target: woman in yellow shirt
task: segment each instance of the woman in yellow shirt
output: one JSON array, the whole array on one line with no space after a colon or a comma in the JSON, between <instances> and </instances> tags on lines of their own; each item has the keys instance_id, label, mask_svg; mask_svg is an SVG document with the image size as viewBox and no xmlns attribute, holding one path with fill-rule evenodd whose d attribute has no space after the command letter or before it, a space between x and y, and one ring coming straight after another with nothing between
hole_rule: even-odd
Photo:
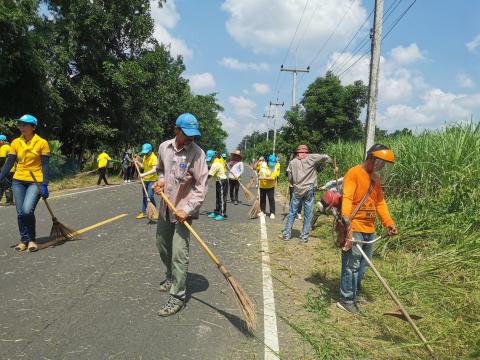
<instances>
[{"instance_id":1,"label":"woman in yellow shirt","mask_svg":"<svg viewBox=\"0 0 480 360\"><path fill-rule=\"evenodd\" d=\"M138 166L143 169L143 173L138 174L143 179L150 200L155 207L156 205L153 189L153 184L158 180L157 169L158 160L157 157L153 151L152 145L148 143L142 145L142 149L140 154L143 155L142 163L137 162ZM142 188L143 202L142 207L142 211L137 215L136 219L142 219L146 217L147 199L145 193Z\"/></svg>"},{"instance_id":2,"label":"woman in yellow shirt","mask_svg":"<svg viewBox=\"0 0 480 360\"><path fill-rule=\"evenodd\" d=\"M17 216L21 242L16 246L16 250L23 251L27 249L30 251L37 251L36 236L36 221L34 212L41 195L44 198L48 198L49 194L48 189L48 184L50 149L47 141L36 134L35 131L39 121L33 115L23 115L17 122L17 126L21 133L21 136L15 139L11 144L11 148L4 166L0 174L0 182L4 181L5 177L17 161L16 169L13 176L12 187L16 205ZM34 174L37 180L41 185L41 192L40 194L31 176L30 171Z\"/></svg>"},{"instance_id":3,"label":"woman in yellow shirt","mask_svg":"<svg viewBox=\"0 0 480 360\"><path fill-rule=\"evenodd\" d=\"M14 171L15 173L15 167L13 166L10 171L6 176L6 180L4 185L0 184L0 202L5 193L6 201L5 206L14 205L13 198L13 193L11 187ZM4 165L10 152L11 148L9 144L5 135L1 134L0 137L0 170Z\"/></svg>"},{"instance_id":4,"label":"woman in yellow shirt","mask_svg":"<svg viewBox=\"0 0 480 360\"><path fill-rule=\"evenodd\" d=\"M266 215L266 198L268 197L269 201L270 213L270 218L275 220L275 188L278 176L280 175L280 164L277 160L275 155L271 154L268 158L268 163L264 162L260 163L258 173L259 178L260 198L260 203L261 213L258 215Z\"/></svg>"}]
</instances>

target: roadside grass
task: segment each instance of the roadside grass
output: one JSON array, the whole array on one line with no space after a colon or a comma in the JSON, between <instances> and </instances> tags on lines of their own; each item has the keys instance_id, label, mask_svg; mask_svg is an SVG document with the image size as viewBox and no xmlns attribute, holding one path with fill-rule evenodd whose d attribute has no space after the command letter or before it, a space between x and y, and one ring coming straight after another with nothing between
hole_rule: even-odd
<instances>
[{"instance_id":1,"label":"roadside grass","mask_svg":"<svg viewBox=\"0 0 480 360\"><path fill-rule=\"evenodd\" d=\"M58 180L54 180L50 182L49 187L50 192L60 191L65 190L88 187L91 186L96 186L97 178L98 180L98 175L87 175L82 177L66 177ZM110 184L116 185L121 183L121 179L116 176L109 175L107 178Z\"/></svg>"}]
</instances>

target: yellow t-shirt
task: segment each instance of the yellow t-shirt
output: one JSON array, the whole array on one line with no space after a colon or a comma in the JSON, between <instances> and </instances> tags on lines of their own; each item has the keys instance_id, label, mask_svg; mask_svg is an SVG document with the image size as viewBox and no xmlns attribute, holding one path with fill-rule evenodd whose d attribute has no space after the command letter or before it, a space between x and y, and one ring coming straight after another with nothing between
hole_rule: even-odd
<instances>
[{"instance_id":1,"label":"yellow t-shirt","mask_svg":"<svg viewBox=\"0 0 480 360\"><path fill-rule=\"evenodd\" d=\"M43 176L41 164L41 155L50 156L50 149L47 141L36 134L35 134L33 138L28 142L21 136L12 141L11 146L10 154L15 154L17 157L17 164L13 179L24 181L33 181L30 171L33 172L38 182L43 182Z\"/></svg>"},{"instance_id":2,"label":"yellow t-shirt","mask_svg":"<svg viewBox=\"0 0 480 360\"><path fill-rule=\"evenodd\" d=\"M153 169L153 167L158 165L158 161L157 156L152 151L151 154L147 156L147 155L143 156L142 164L143 166L143 172L145 173ZM157 173L156 173L143 177L144 181L157 181L158 177Z\"/></svg>"},{"instance_id":3,"label":"yellow t-shirt","mask_svg":"<svg viewBox=\"0 0 480 360\"><path fill-rule=\"evenodd\" d=\"M259 172L259 177L268 178L266 179L260 179L259 184L260 188L263 189L270 189L275 187L277 178L280 174L280 163L276 163L276 164L273 171L271 169L267 164L265 161L261 166Z\"/></svg>"},{"instance_id":4,"label":"yellow t-shirt","mask_svg":"<svg viewBox=\"0 0 480 360\"><path fill-rule=\"evenodd\" d=\"M7 158L7 157L11 150L11 146L9 144L5 144L0 147L0 158L3 157ZM11 168L10 172L13 173L15 172L16 167L15 165Z\"/></svg>"},{"instance_id":5,"label":"yellow t-shirt","mask_svg":"<svg viewBox=\"0 0 480 360\"><path fill-rule=\"evenodd\" d=\"M217 158L213 162L211 166L210 170L208 174L210 176L215 176L218 178L216 179L224 180L227 178L226 173L225 167L223 165L221 160Z\"/></svg>"},{"instance_id":6,"label":"yellow t-shirt","mask_svg":"<svg viewBox=\"0 0 480 360\"><path fill-rule=\"evenodd\" d=\"M104 152L100 154L97 159L98 164L98 168L105 168L107 165L108 161L112 160L111 159L107 153Z\"/></svg>"}]
</instances>

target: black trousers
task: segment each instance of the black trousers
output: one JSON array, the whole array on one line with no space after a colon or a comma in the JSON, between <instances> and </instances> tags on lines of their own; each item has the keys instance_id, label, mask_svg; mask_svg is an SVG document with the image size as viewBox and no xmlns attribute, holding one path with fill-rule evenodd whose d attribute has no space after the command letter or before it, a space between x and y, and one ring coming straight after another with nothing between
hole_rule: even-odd
<instances>
[{"instance_id":1,"label":"black trousers","mask_svg":"<svg viewBox=\"0 0 480 360\"><path fill-rule=\"evenodd\" d=\"M223 216L227 215L226 214L226 203L228 191L228 181L229 180L226 179L222 180L217 180L216 183L216 205L215 212Z\"/></svg>"},{"instance_id":2,"label":"black trousers","mask_svg":"<svg viewBox=\"0 0 480 360\"><path fill-rule=\"evenodd\" d=\"M275 200L274 196L275 192L275 188L265 189L260 188L260 206L261 210L265 215L266 213L266 198L268 197L269 201L269 205L270 211L271 214L275 214Z\"/></svg>"},{"instance_id":3,"label":"black trousers","mask_svg":"<svg viewBox=\"0 0 480 360\"><path fill-rule=\"evenodd\" d=\"M5 195L7 204L12 204L13 202L13 194L11 186L12 186L13 173L9 172L5 177L8 183L9 184L4 185L0 184L0 201L2 200L3 196L4 193Z\"/></svg>"},{"instance_id":4,"label":"black trousers","mask_svg":"<svg viewBox=\"0 0 480 360\"><path fill-rule=\"evenodd\" d=\"M124 180L132 180L133 176L133 168L130 166L126 166L128 167L123 167L123 176Z\"/></svg>"},{"instance_id":5,"label":"black trousers","mask_svg":"<svg viewBox=\"0 0 480 360\"><path fill-rule=\"evenodd\" d=\"M233 201L237 201L238 203L238 195L240 184L238 180L233 179L229 179L228 181L229 183L230 199L233 203Z\"/></svg>"},{"instance_id":6,"label":"black trousers","mask_svg":"<svg viewBox=\"0 0 480 360\"><path fill-rule=\"evenodd\" d=\"M99 177L97 183L97 185L100 185L102 179L106 185L109 185L107 180L106 177L106 169L105 167L103 168L99 168Z\"/></svg>"}]
</instances>

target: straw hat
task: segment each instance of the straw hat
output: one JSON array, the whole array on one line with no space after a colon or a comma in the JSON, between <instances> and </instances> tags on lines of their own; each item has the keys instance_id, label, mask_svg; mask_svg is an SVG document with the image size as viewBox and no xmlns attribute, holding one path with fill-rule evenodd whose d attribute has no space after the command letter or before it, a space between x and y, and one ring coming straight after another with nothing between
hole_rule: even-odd
<instances>
[{"instance_id":1,"label":"straw hat","mask_svg":"<svg viewBox=\"0 0 480 360\"><path fill-rule=\"evenodd\" d=\"M238 149L237 148L234 152L230 153L230 156L233 157L238 157L243 158L242 154L241 156L241 151Z\"/></svg>"}]
</instances>

